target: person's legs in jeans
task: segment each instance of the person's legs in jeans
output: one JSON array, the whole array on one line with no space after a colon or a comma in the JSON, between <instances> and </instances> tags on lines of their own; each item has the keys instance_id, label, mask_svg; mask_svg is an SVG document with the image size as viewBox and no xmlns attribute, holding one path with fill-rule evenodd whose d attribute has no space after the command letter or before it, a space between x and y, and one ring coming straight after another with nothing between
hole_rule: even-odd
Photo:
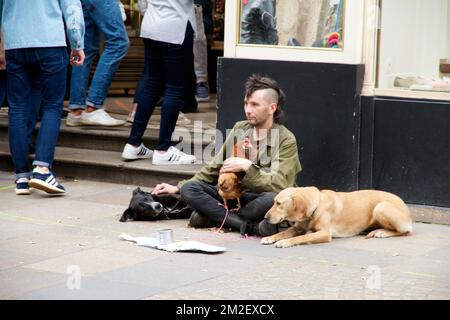
<instances>
[{"instance_id":1,"label":"person's legs in jeans","mask_svg":"<svg viewBox=\"0 0 450 320\"><path fill-rule=\"evenodd\" d=\"M142 91L139 95L137 102L140 105L136 112L130 136L122 154L123 158L129 160L138 159L141 153L150 154L147 150L141 148L137 149L142 143L142 137L152 113L161 94L165 90L162 108L159 139L156 149L158 154L153 154L153 164L165 164L194 163L195 157L183 153L170 146L172 143L172 136L184 98L188 62L193 60L192 48L193 38L193 30L188 22L184 41L182 45L178 45L149 39L144 39L145 51L145 62L144 73L141 77L146 77L145 85L142 85ZM170 152L165 152L170 149Z\"/></svg>"},{"instance_id":2,"label":"person's legs in jeans","mask_svg":"<svg viewBox=\"0 0 450 320\"><path fill-rule=\"evenodd\" d=\"M139 81L140 85L140 92L136 98L136 101L140 108L137 108L129 138L127 143L136 147L140 146L142 142L142 137L146 129L149 120L152 114L158 100L164 90L164 76L162 52L160 48L160 42L149 39L144 39L145 52L144 55L144 71Z\"/></svg>"},{"instance_id":3,"label":"person's legs in jeans","mask_svg":"<svg viewBox=\"0 0 450 320\"><path fill-rule=\"evenodd\" d=\"M114 75L118 68L121 60L127 53L129 45L129 39L122 18L117 0L105 0L101 1L93 0L83 0L86 4L89 14L105 37L105 47L97 66L92 80L90 86L86 103L89 106L95 108L102 108Z\"/></svg>"},{"instance_id":4,"label":"person's legs in jeans","mask_svg":"<svg viewBox=\"0 0 450 320\"><path fill-rule=\"evenodd\" d=\"M32 175L32 179L30 179L29 186L46 192L52 194L60 194L65 193L65 189L57 180L51 170L56 144L59 136L61 117L63 109L66 86L67 72L69 55L65 47L53 47L51 48L36 48L30 49L35 58L34 65L36 65L38 70L35 74L38 78L42 96L42 112L41 124L36 141L36 151L33 163L34 167Z\"/></svg>"},{"instance_id":5,"label":"person's legs in jeans","mask_svg":"<svg viewBox=\"0 0 450 320\"><path fill-rule=\"evenodd\" d=\"M17 179L22 178L27 178L31 176L28 158L28 132L29 106L29 101L32 85L34 69L30 66L28 56L28 49L14 49L6 51L6 60L8 65L7 74L7 94L9 103L8 124L10 150L14 166L15 174Z\"/></svg>"},{"instance_id":6,"label":"person's legs in jeans","mask_svg":"<svg viewBox=\"0 0 450 320\"><path fill-rule=\"evenodd\" d=\"M193 58L193 29L188 22L184 41L182 45L177 45L165 43L161 43L163 52L164 71L165 83L165 90L164 99L161 112L161 120L158 143L156 150L163 151L168 150L172 143L172 136L180 110L181 110L185 94L185 81L189 75L187 65Z\"/></svg>"},{"instance_id":7,"label":"person's legs in jeans","mask_svg":"<svg viewBox=\"0 0 450 320\"><path fill-rule=\"evenodd\" d=\"M72 69L70 84L70 89L69 108L74 116L80 116L82 111L86 108L86 95L88 83L90 75L91 65L93 60L99 52L101 37L100 30L90 15L87 7L83 4L83 11L85 23L85 33L84 44L85 60L82 66L70 68Z\"/></svg>"},{"instance_id":8,"label":"person's legs in jeans","mask_svg":"<svg viewBox=\"0 0 450 320\"><path fill-rule=\"evenodd\" d=\"M68 63L68 55L65 47L59 47L55 48L39 48L35 49L37 53L41 67L39 79L42 95L42 101L43 115L41 120L41 124L38 136L36 140L36 155L32 165L51 168L54 157L55 149L60 129L60 122L63 109L66 80L66 75Z\"/></svg>"}]
</instances>

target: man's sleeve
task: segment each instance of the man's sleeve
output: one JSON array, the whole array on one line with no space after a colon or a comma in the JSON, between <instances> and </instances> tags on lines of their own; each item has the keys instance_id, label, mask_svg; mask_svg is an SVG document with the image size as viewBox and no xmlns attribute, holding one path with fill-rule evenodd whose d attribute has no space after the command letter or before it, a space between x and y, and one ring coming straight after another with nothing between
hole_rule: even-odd
<instances>
[{"instance_id":1,"label":"man's sleeve","mask_svg":"<svg viewBox=\"0 0 450 320\"><path fill-rule=\"evenodd\" d=\"M72 50L80 50L84 49L84 38L85 28L83 12L81 4L79 0L61 0L61 7L66 25L67 34L70 44Z\"/></svg>"},{"instance_id":2,"label":"man's sleeve","mask_svg":"<svg viewBox=\"0 0 450 320\"><path fill-rule=\"evenodd\" d=\"M259 193L271 191L277 193L286 188L295 186L297 174L301 171L301 168L298 156L297 144L295 139L286 139L272 155L272 159L270 169L262 168L254 164L252 164L241 182L244 187L253 192Z\"/></svg>"}]
</instances>

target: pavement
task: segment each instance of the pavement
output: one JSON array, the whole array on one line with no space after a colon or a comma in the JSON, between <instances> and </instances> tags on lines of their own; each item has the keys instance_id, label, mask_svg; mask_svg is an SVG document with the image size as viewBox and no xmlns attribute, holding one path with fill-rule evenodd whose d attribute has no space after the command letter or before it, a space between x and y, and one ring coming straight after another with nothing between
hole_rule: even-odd
<instances>
[{"instance_id":1,"label":"pavement","mask_svg":"<svg viewBox=\"0 0 450 320\"><path fill-rule=\"evenodd\" d=\"M153 222L118 222L119 218L128 205L134 186L74 180L62 181L68 192L63 196L50 196L37 190L27 196L15 196L12 173L0 171L0 300L33 299L79 299L220 300L233 300L374 299L433 299L450 300L450 227L445 225L415 223L412 236L384 239L365 239L361 236L342 239L334 239L331 243L301 246L284 249L261 245L257 237L243 238L236 232L217 233L212 230L187 228L187 220L169 220ZM226 247L226 252L218 254L168 252L136 245L118 238L121 233L137 236L151 237L161 228L173 228L175 241L189 239L212 245Z\"/></svg>"}]
</instances>

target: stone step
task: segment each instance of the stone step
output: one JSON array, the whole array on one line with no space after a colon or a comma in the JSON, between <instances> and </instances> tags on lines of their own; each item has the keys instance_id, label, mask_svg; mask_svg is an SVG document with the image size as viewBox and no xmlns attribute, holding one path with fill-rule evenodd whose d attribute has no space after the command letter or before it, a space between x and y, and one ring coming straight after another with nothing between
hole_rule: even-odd
<instances>
[{"instance_id":1,"label":"stone step","mask_svg":"<svg viewBox=\"0 0 450 320\"><path fill-rule=\"evenodd\" d=\"M130 122L123 126L113 128L89 126L71 127L66 126L65 120L62 120L60 133L57 146L63 147L121 152L128 139L131 129ZM185 152L190 153L197 149L203 149L213 141L215 136L215 131L212 125L207 123L193 122L192 124L183 126L177 126L173 135L174 146L182 141L182 145L189 150L184 150ZM152 149L156 147L159 133L159 123L152 121L149 126L144 135L144 144L148 147ZM8 126L6 117L0 117L0 141L8 141ZM39 128L39 122L36 127Z\"/></svg>"},{"instance_id":2,"label":"stone step","mask_svg":"<svg viewBox=\"0 0 450 320\"><path fill-rule=\"evenodd\" d=\"M152 187L161 182L174 182L189 178L199 171L203 164L183 165L153 166L150 160L142 160L126 162L122 161L121 156L121 152L63 147L57 147L53 167L55 172L58 176L70 179L78 179L134 185ZM8 144L0 139L0 170L5 171L13 172L13 168ZM31 154L30 159L35 157Z\"/></svg>"}]
</instances>

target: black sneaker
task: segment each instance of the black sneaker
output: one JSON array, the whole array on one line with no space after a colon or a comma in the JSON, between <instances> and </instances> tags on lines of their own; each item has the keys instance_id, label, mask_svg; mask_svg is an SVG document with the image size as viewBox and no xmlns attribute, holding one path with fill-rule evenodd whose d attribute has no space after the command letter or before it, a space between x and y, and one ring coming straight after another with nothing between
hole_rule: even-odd
<instances>
[{"instance_id":1,"label":"black sneaker","mask_svg":"<svg viewBox=\"0 0 450 320\"><path fill-rule=\"evenodd\" d=\"M217 225L206 216L201 214L196 210L193 210L190 217L188 225L191 227L196 228L209 228L214 227Z\"/></svg>"}]
</instances>

